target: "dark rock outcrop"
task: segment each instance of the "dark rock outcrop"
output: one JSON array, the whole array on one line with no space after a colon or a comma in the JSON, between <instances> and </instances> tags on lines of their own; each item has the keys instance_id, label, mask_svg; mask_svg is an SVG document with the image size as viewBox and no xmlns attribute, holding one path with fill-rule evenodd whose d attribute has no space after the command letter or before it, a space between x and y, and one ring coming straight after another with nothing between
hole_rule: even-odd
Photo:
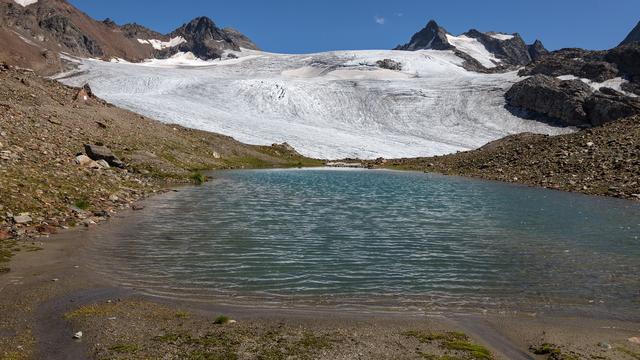
<instances>
[{"instance_id":1,"label":"dark rock outcrop","mask_svg":"<svg viewBox=\"0 0 640 360\"><path fill-rule=\"evenodd\" d=\"M544 75L536 75L514 85L505 95L509 105L527 110L559 120L560 125L569 126L574 126L583 125L588 123L588 117L584 107L585 100L592 94L592 89L586 84L579 80L574 80L564 81Z\"/></svg>"},{"instance_id":2,"label":"dark rock outcrop","mask_svg":"<svg viewBox=\"0 0 640 360\"><path fill-rule=\"evenodd\" d=\"M640 42L635 42L614 48L607 53L605 57L606 61L616 64L621 73L628 77L631 80L635 82L640 82Z\"/></svg>"},{"instance_id":3,"label":"dark rock outcrop","mask_svg":"<svg viewBox=\"0 0 640 360\"><path fill-rule=\"evenodd\" d=\"M640 99L629 97L621 93L609 88L602 88L586 100L584 107L588 115L591 125L598 126L619 119L632 116L640 113Z\"/></svg>"},{"instance_id":4,"label":"dark rock outcrop","mask_svg":"<svg viewBox=\"0 0 640 360\"><path fill-rule=\"evenodd\" d=\"M549 51L545 48L543 44L540 40L536 40L533 44L527 46L530 57L532 61L536 61L538 60L543 56L549 53Z\"/></svg>"},{"instance_id":5,"label":"dark rock outcrop","mask_svg":"<svg viewBox=\"0 0 640 360\"><path fill-rule=\"evenodd\" d=\"M383 69L385 69L397 71L401 71L402 69L402 64L398 62L391 59L384 59L376 62L377 66Z\"/></svg>"},{"instance_id":6,"label":"dark rock outcrop","mask_svg":"<svg viewBox=\"0 0 640 360\"><path fill-rule=\"evenodd\" d=\"M142 39L146 40L150 39L167 40L167 36L161 34L136 23L130 23L124 25L120 28L123 32L126 37L133 39Z\"/></svg>"},{"instance_id":7,"label":"dark rock outcrop","mask_svg":"<svg viewBox=\"0 0 640 360\"><path fill-rule=\"evenodd\" d=\"M636 26L622 42L620 46L633 43L636 42L640 42L640 21Z\"/></svg>"},{"instance_id":8,"label":"dark rock outcrop","mask_svg":"<svg viewBox=\"0 0 640 360\"><path fill-rule=\"evenodd\" d=\"M531 63L519 72L519 76L528 76L540 74L554 77L566 75L571 75L582 78L586 78L598 82L602 82L617 77L619 72L615 65L605 60L606 52L598 51L591 51L580 49L563 49L550 53L541 55L539 59Z\"/></svg>"},{"instance_id":9,"label":"dark rock outcrop","mask_svg":"<svg viewBox=\"0 0 640 360\"><path fill-rule=\"evenodd\" d=\"M444 28L440 27L435 20L430 20L426 26L412 37L409 43L397 46L394 50L405 50L410 51L426 49L443 50L451 50L455 48L447 41L447 32Z\"/></svg>"},{"instance_id":10,"label":"dark rock outcrop","mask_svg":"<svg viewBox=\"0 0 640 360\"><path fill-rule=\"evenodd\" d=\"M531 58L529 54L529 49L519 34L513 34L512 38L504 40L499 39L493 36L495 33L483 33L477 30L473 29L463 34L465 36L476 39L485 46L486 49L507 64L512 65L525 65L531 62Z\"/></svg>"},{"instance_id":11,"label":"dark rock outcrop","mask_svg":"<svg viewBox=\"0 0 640 360\"><path fill-rule=\"evenodd\" d=\"M186 52L191 52L198 57L204 59L211 59L220 58L222 54L225 50L232 50L239 51L241 47L252 49L258 48L245 36L234 30L226 31L217 27L213 21L207 17L198 17L169 34L171 38L180 36L187 41L172 49L167 49L168 52L173 53L177 51Z\"/></svg>"},{"instance_id":12,"label":"dark rock outcrop","mask_svg":"<svg viewBox=\"0 0 640 360\"><path fill-rule=\"evenodd\" d=\"M104 160L111 166L119 168L124 168L125 164L108 148L102 145L95 145L87 144L83 146L88 157L95 161Z\"/></svg>"},{"instance_id":13,"label":"dark rock outcrop","mask_svg":"<svg viewBox=\"0 0 640 360\"><path fill-rule=\"evenodd\" d=\"M67 48L74 50L75 53L84 54L94 57L100 57L104 55L102 48L98 44L98 43L89 37L66 17L59 15L54 15L39 22L40 27L51 35L59 42Z\"/></svg>"},{"instance_id":14,"label":"dark rock outcrop","mask_svg":"<svg viewBox=\"0 0 640 360\"><path fill-rule=\"evenodd\" d=\"M640 114L640 100L627 96L610 88L602 88L594 93L590 86L579 80L560 80L556 78L544 75L536 75L514 85L505 96L510 106L526 110L555 120L559 126L598 126L619 119Z\"/></svg>"}]
</instances>

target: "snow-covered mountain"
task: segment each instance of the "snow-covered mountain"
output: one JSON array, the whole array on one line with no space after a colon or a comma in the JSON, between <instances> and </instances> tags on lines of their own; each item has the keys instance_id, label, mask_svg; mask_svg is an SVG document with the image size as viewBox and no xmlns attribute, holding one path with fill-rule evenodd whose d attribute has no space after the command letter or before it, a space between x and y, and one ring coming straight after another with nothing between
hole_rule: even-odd
<instances>
[{"instance_id":1,"label":"snow-covered mountain","mask_svg":"<svg viewBox=\"0 0 640 360\"><path fill-rule=\"evenodd\" d=\"M460 57L465 60L465 67L472 70L481 71L489 69L498 70L511 69L512 66L521 66L529 63L542 52L547 51L538 39L533 45L527 45L518 33L510 34L491 32L484 33L474 29L458 36L450 34L434 20L430 20L426 26L412 37L409 43L399 46L394 50L405 50L410 51L430 49L439 50L452 50Z\"/></svg>"},{"instance_id":2,"label":"snow-covered mountain","mask_svg":"<svg viewBox=\"0 0 640 360\"><path fill-rule=\"evenodd\" d=\"M97 95L118 105L164 121L229 135L241 141L256 144L289 143L304 155L330 159L350 157L368 158L387 157L410 157L442 154L476 148L506 135L527 131L552 134L569 131L516 117L505 109L504 93L518 79L515 73L480 74L463 69L464 60L450 50L391 51L347 51L302 55L287 55L245 50L225 53L224 60L203 61L190 54L181 54L165 60L153 60L142 64L80 60L80 67L74 76L69 74L61 80L67 84L80 85L88 82ZM386 63L397 64L398 70L380 68Z\"/></svg>"}]
</instances>

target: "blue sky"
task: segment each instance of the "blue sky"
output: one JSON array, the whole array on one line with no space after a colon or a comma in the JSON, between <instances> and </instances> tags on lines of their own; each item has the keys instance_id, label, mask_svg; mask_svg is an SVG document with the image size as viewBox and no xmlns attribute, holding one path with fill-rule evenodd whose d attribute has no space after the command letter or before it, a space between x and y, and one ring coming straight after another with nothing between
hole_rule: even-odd
<instances>
[{"instance_id":1,"label":"blue sky","mask_svg":"<svg viewBox=\"0 0 640 360\"><path fill-rule=\"evenodd\" d=\"M640 20L640 0L458 0L454 1L408 0L329 0L315 1L293 0L171 0L110 0L106 1L86 0L69 1L93 17L100 19L110 17L120 24L135 21L165 34L196 16L209 16L220 26L237 28L255 41L263 50L287 53L302 53L346 49L388 49L405 42L431 19L435 19L451 33L458 34L472 28L487 31L518 32L530 43L539 37L550 50L565 47L581 47L591 49L606 49L616 46Z\"/></svg>"}]
</instances>

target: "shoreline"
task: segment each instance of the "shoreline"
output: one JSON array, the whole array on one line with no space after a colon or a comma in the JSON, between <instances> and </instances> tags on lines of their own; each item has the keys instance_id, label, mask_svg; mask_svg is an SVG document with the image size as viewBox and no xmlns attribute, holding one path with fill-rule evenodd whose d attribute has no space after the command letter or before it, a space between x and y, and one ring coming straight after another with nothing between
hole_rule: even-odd
<instances>
[{"instance_id":1,"label":"shoreline","mask_svg":"<svg viewBox=\"0 0 640 360\"><path fill-rule=\"evenodd\" d=\"M142 344L136 353L151 351L140 337L141 329L156 321L171 329L197 333L202 326L210 326L218 315L226 315L239 322L230 332L250 332L260 339L275 327L288 333L304 329L302 334L311 333L319 338L332 333L332 344L356 343L363 356L356 356L337 345L313 350L309 358L393 358L399 350L409 358L421 358L414 348L424 346L424 350L443 355L441 347L426 345L402 334L419 329L427 333L464 332L470 340L489 349L497 359L537 359L528 348L545 343L555 344L560 352L634 359L615 349L621 348L638 352L640 348L626 340L640 334L640 322L565 316L527 316L522 314L450 315L437 316L402 312L348 311L333 307L320 309L296 308L273 309L256 304L238 306L207 302L182 301L143 295L134 289L122 288L93 270L84 250L93 245L87 239L89 233L104 231L104 226L115 226L119 219L138 216L151 208L142 211L124 210L104 225L66 230L49 238L42 251L20 252L12 262L13 271L0 277L0 310L8 316L0 320L0 329L14 329L0 331L0 354L29 354L34 358L63 359L81 359L114 352L104 344L114 340L110 334L104 332L105 327L116 332L117 338ZM160 336L163 330L149 329L148 338ZM76 331L83 331L84 337L80 342L71 338ZM613 344L611 349L601 347L599 343ZM172 347L178 346L170 342L161 346ZM393 338L393 344L385 343L387 338ZM75 312L83 315L68 317ZM215 331L226 331L214 326Z\"/></svg>"}]
</instances>

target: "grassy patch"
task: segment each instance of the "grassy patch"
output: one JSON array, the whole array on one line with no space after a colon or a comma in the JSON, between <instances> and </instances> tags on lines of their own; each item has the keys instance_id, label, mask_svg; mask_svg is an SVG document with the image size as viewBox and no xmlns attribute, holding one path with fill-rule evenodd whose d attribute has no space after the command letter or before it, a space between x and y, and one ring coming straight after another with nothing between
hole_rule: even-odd
<instances>
[{"instance_id":1,"label":"grassy patch","mask_svg":"<svg viewBox=\"0 0 640 360\"><path fill-rule=\"evenodd\" d=\"M74 202L74 206L78 208L78 209L85 210L89 209L90 205L91 205L89 201L86 199L79 199Z\"/></svg>"},{"instance_id":2,"label":"grassy patch","mask_svg":"<svg viewBox=\"0 0 640 360\"><path fill-rule=\"evenodd\" d=\"M109 350L119 354L134 354L140 351L140 347L138 345L134 344L117 344L110 347Z\"/></svg>"},{"instance_id":3,"label":"grassy patch","mask_svg":"<svg viewBox=\"0 0 640 360\"><path fill-rule=\"evenodd\" d=\"M199 172L195 172L190 175L190 180L196 185L200 185L204 184L207 180L207 177L201 173Z\"/></svg>"},{"instance_id":4,"label":"grassy patch","mask_svg":"<svg viewBox=\"0 0 640 360\"><path fill-rule=\"evenodd\" d=\"M93 317L101 317L108 316L112 314L114 310L114 306L110 304L102 304L100 305L96 304L81 307L73 311L67 313L63 316L66 320L79 319Z\"/></svg>"},{"instance_id":5,"label":"grassy patch","mask_svg":"<svg viewBox=\"0 0 640 360\"><path fill-rule=\"evenodd\" d=\"M448 352L453 352L456 354L447 354L443 356L432 355L421 353L424 358L429 359L446 360L453 359L493 360L493 356L489 350L483 346L472 343L466 334L458 332L450 332L438 333L419 331L409 331L404 333L405 336L414 338L423 343L433 343L437 344L439 348Z\"/></svg>"},{"instance_id":6,"label":"grassy patch","mask_svg":"<svg viewBox=\"0 0 640 360\"><path fill-rule=\"evenodd\" d=\"M175 317L179 319L186 319L190 318L190 314L188 312L184 311L178 311L175 313Z\"/></svg>"}]
</instances>

